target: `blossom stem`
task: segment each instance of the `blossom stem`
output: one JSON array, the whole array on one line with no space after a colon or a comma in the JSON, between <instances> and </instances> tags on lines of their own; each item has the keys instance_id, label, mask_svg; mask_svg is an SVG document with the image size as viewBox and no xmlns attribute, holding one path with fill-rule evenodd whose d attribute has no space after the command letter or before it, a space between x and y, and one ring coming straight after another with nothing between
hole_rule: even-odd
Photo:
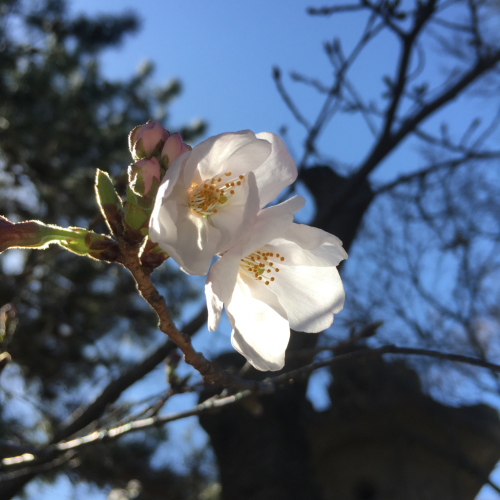
<instances>
[{"instance_id":1,"label":"blossom stem","mask_svg":"<svg viewBox=\"0 0 500 500\"><path fill-rule=\"evenodd\" d=\"M202 376L205 383L242 388L253 390L257 389L258 382L241 379L230 374L227 370L223 370L215 364L206 359L202 353L198 352L193 348L190 337L179 331L170 317L164 297L159 293L152 281L148 272L141 263L139 256L140 245L132 245L119 236L119 243L123 256L122 265L129 270L135 281L139 293L156 313L159 320L159 329L173 341L183 353L185 361L196 369Z\"/></svg>"}]
</instances>

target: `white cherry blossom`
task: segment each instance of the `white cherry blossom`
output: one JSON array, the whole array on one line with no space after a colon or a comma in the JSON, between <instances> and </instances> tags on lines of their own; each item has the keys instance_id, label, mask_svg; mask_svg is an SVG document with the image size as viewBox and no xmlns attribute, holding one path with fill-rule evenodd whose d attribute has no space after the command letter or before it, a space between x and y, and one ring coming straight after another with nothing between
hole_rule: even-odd
<instances>
[{"instance_id":1,"label":"white cherry blossom","mask_svg":"<svg viewBox=\"0 0 500 500\"><path fill-rule=\"evenodd\" d=\"M176 261L186 273L205 275L214 255L224 252L238 241L252 223L260 209L273 200L283 188L291 184L297 177L297 170L294 162L280 138L274 134L264 132L256 135L250 131L227 133L207 139L189 151L183 153L170 165L159 189L150 221L149 237Z\"/></svg>"},{"instance_id":2,"label":"white cherry blossom","mask_svg":"<svg viewBox=\"0 0 500 500\"><path fill-rule=\"evenodd\" d=\"M208 324L210 332L217 328L224 306L232 329L231 340L233 347L245 357L256 369L276 371L284 367L285 351L289 341L290 328L303 332L316 333L328 328L333 322L334 315L343 308L345 294L336 266L348 256L337 237L318 229L292 222L294 213L300 203L295 197L282 204L261 211L251 229L246 236L212 265L208 275L205 289L209 316Z\"/></svg>"}]
</instances>

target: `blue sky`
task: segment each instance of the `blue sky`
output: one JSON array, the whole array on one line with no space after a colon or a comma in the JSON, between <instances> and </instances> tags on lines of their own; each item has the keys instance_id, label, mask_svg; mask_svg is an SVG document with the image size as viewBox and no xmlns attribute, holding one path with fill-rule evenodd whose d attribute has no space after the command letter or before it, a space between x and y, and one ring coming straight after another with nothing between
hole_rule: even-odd
<instances>
[{"instance_id":1,"label":"blue sky","mask_svg":"<svg viewBox=\"0 0 500 500\"><path fill-rule=\"evenodd\" d=\"M306 14L306 9L311 3L303 0L287 1L283 0L242 2L193 0L178 2L153 0L139 4L130 0L116 1L76 0L71 3L73 13L88 13L121 12L125 9L137 11L142 24L142 30L119 48L108 51L102 59L102 69L109 78L127 77L145 60L152 60L156 66L155 81L163 83L174 77L180 78L184 86L184 92L171 108L171 124L175 126L197 118L206 119L209 124L208 135L244 129L277 132L284 123L289 127L291 142L299 153L303 130L293 119L278 94L271 76L273 65L281 66L286 80L289 70L298 71L330 83L332 69L322 48L324 42L340 36L347 52L352 48L363 28L359 16L345 15L334 18L312 17ZM320 143L326 151L339 157L345 162L359 161L366 150L359 145L369 142L370 136L366 128L358 119L350 120L343 117L342 124L334 125ZM361 81L363 93L378 97L383 89L378 74L391 58L394 48L389 38L381 37L353 69ZM311 120L315 118L323 101L317 93L297 83L290 87L294 97L300 102L304 115Z\"/></svg>"}]
</instances>

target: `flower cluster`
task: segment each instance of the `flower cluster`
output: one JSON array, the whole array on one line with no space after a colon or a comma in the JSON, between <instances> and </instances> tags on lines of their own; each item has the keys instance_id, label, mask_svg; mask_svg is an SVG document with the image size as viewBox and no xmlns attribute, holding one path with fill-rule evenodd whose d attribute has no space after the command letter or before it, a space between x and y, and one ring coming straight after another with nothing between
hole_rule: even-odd
<instances>
[{"instance_id":1,"label":"flower cluster","mask_svg":"<svg viewBox=\"0 0 500 500\"><path fill-rule=\"evenodd\" d=\"M192 149L185 145L178 134L171 135L156 122L150 122L131 131L130 149L136 162L129 169L130 183L135 192L140 195L157 194L149 223L149 238L173 258L187 274L208 275L205 287L209 317L208 326L211 331L217 329L224 307L232 328L232 345L258 370L278 370L282 368L291 328L301 331L315 333L327 329L343 306L344 290L336 267L347 255L338 238L318 229L294 223L294 214L304 206L304 199L296 196L280 204L267 207L297 176L297 169L284 144L276 134L245 131L223 134L207 139ZM215 256L219 258L210 267Z\"/></svg>"}]
</instances>

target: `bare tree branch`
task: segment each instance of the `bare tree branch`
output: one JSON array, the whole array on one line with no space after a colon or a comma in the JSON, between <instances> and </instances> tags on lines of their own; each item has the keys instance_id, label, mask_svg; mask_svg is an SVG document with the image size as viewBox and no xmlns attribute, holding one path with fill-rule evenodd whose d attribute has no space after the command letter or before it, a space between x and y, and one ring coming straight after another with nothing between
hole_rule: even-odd
<instances>
[{"instance_id":1,"label":"bare tree branch","mask_svg":"<svg viewBox=\"0 0 500 500\"><path fill-rule=\"evenodd\" d=\"M275 377L268 378L256 385L254 390L247 389L234 395L220 398L216 396L188 410L132 421L114 428L97 430L87 435L68 441L64 441L38 449L30 447L28 452L24 447L19 449L25 452L21 455L2 459L2 468L8 468L29 462L37 466L44 463L51 463L58 459L58 454L77 449L96 442L113 440L126 434L160 426L173 421L204 413L213 409L236 403L247 397L274 393L281 385L293 383L295 379L299 379L317 369L339 363L348 362L354 359L370 357L379 357L387 354L424 356L442 360L463 363L488 369L496 373L500 373L500 365L475 358L458 354L441 352L435 350L388 345L377 348L355 351L312 363ZM0 476L0 483L10 481L19 477L18 471L9 473ZM357 335L357 339L361 333L365 337L374 329L374 325L370 325ZM331 346L330 350L338 349L338 346Z\"/></svg>"},{"instance_id":2,"label":"bare tree branch","mask_svg":"<svg viewBox=\"0 0 500 500\"><path fill-rule=\"evenodd\" d=\"M455 83L449 86L436 97L425 105L417 112L413 115L403 120L401 125L397 131L384 138L384 136L376 143L368 157L356 173L346 182L342 193L333 205L328 213L320 214L314 225L320 225L338 211L341 206L346 202L356 189L392 150L409 134L414 131L418 124L424 120L437 110L453 99L479 77L492 68L500 61L500 51L498 51L479 61L456 81Z\"/></svg>"},{"instance_id":3,"label":"bare tree branch","mask_svg":"<svg viewBox=\"0 0 500 500\"><path fill-rule=\"evenodd\" d=\"M357 4L345 4L347 5L342 5L330 7L315 8L311 7L307 9L307 13L310 15L323 16L327 16L338 13L345 12L350 12L355 11L362 10L366 8L364 5L360 4L356 5Z\"/></svg>"},{"instance_id":4,"label":"bare tree branch","mask_svg":"<svg viewBox=\"0 0 500 500\"><path fill-rule=\"evenodd\" d=\"M107 406L116 401L124 391L150 372L170 354L177 347L172 340L169 340L141 362L130 369L114 380L110 382L100 395L89 405L84 408L80 408L74 412L68 420L62 424L51 442L57 442L67 438L85 427L103 414ZM206 321L207 313L206 308L202 308L198 314L182 329L183 334L191 336L199 330Z\"/></svg>"}]
</instances>

